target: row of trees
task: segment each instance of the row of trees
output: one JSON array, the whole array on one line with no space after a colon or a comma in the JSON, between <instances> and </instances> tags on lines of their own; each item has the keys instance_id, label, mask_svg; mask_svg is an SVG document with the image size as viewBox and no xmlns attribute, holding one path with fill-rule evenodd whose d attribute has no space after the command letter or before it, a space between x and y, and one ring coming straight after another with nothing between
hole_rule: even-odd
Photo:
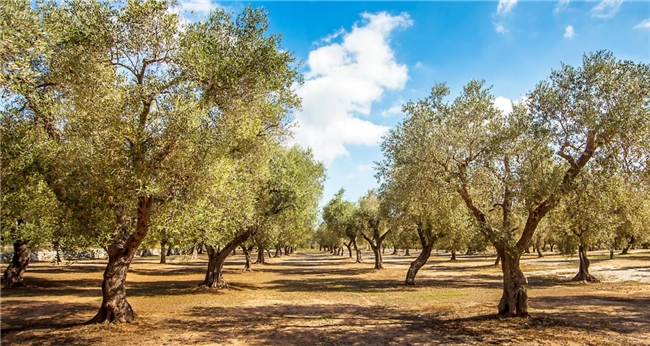
<instances>
[{"instance_id":1,"label":"row of trees","mask_svg":"<svg viewBox=\"0 0 650 346\"><path fill-rule=\"evenodd\" d=\"M262 249L272 244L297 245L314 225L325 172L323 166L314 160L310 151L297 147L287 148L282 144L290 133L291 113L301 102L291 87L302 80L293 54L280 48L280 36L267 34L268 20L264 11L248 7L234 19L221 8L195 24L182 21L165 0L136 0L120 3L73 0L60 3L13 0L0 4L2 88L2 242L14 242L14 259L5 272L2 283L7 287L20 284L29 259L29 248L53 244L55 248L103 247L109 255L102 282L103 302L92 322L130 322L136 317L126 298L125 282L129 265L147 237L164 247L171 241L178 244L204 243L210 259L203 286L216 287L225 284L220 269L231 250L254 242Z\"/></svg>"},{"instance_id":2,"label":"row of trees","mask_svg":"<svg viewBox=\"0 0 650 346\"><path fill-rule=\"evenodd\" d=\"M483 81L471 80L456 99L449 100L450 89L444 84L434 84L429 97L404 105L405 119L385 137L382 146L384 157L378 164L379 192L371 191L355 204L341 200L341 192L325 206L320 243L334 246L343 238L355 244L354 235L360 235L369 242L375 254L375 268L381 268L381 253L377 250L388 234L417 234L422 251L407 271L406 284L412 286L416 274L429 258L433 246L451 250L481 251L486 241L496 249L503 273L503 294L498 307L499 315L528 316L527 280L520 268L520 256L533 245L539 248L546 237L562 244L566 253L578 249L580 260L579 280L592 280L586 250L591 247L627 247L648 238L649 232L644 222L650 212L648 198L650 191L648 143L650 139L650 65L617 60L610 52L601 51L584 56L582 67L564 66L553 72L521 101L514 103L512 112L504 113L494 106L494 98Z\"/></svg>"}]
</instances>

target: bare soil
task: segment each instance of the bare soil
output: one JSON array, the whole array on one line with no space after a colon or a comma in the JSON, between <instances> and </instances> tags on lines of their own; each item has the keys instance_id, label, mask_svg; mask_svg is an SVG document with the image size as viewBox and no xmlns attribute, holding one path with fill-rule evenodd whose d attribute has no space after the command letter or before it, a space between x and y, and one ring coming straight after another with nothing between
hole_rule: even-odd
<instances>
[{"instance_id":1,"label":"bare soil","mask_svg":"<svg viewBox=\"0 0 650 346\"><path fill-rule=\"evenodd\" d=\"M270 258L267 265L254 265L251 273L242 272L244 258L240 253L227 261L224 276L230 287L219 290L196 287L204 278L208 258L190 260L184 256L172 256L170 264L160 265L157 257L137 258L131 267L127 281L128 299L138 316L136 323L121 325L82 325L95 314L101 303L101 280L105 261L81 261L69 266L54 266L44 262L31 264L25 276L26 288L1 290L1 344L6 345L262 345L271 344L294 345L424 345L437 344L480 345L650 345L650 251L640 249L610 261L606 252L591 253L591 273L600 279L602 283L590 284L569 281L577 270L578 259L549 253L539 260L536 254L526 255L521 264L528 278L531 318L499 318L494 315L501 292L500 269L492 266L494 258L490 256L460 256L453 263L444 252L435 253L418 275L415 287L405 287L403 283L408 265L419 254L413 250L410 257L385 255L385 270L373 271L372 253L364 253L365 263L356 265L352 259L311 250L279 258Z\"/></svg>"}]
</instances>

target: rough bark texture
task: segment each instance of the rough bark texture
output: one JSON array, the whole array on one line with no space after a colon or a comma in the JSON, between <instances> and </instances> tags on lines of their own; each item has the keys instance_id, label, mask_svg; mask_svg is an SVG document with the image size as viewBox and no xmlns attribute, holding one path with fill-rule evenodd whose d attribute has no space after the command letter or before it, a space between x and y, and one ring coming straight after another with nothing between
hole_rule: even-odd
<instances>
[{"instance_id":1,"label":"rough bark texture","mask_svg":"<svg viewBox=\"0 0 650 346\"><path fill-rule=\"evenodd\" d=\"M88 323L97 323L110 322L115 323L132 322L136 316L126 298L126 289L125 285L128 269L138 248L148 233L149 229L150 215L153 203L153 197L138 197L138 213L135 233L129 235L127 227L122 226L122 237L113 241L108 247L109 260L103 275L102 292L103 298L101 306L97 313ZM124 220L125 216L119 213L118 220ZM126 225L123 221L119 224Z\"/></svg>"},{"instance_id":2,"label":"rough bark texture","mask_svg":"<svg viewBox=\"0 0 650 346\"><path fill-rule=\"evenodd\" d=\"M27 241L16 239L13 244L14 251L12 260L2 276L2 287L5 288L20 287L24 286L23 279L23 275L29 263L30 255L30 250Z\"/></svg>"},{"instance_id":3,"label":"rough bark texture","mask_svg":"<svg viewBox=\"0 0 650 346\"><path fill-rule=\"evenodd\" d=\"M520 255L510 253L506 249L498 251L501 259L503 276L503 294L498 307L498 314L504 316L516 316L525 317L529 316L528 309L527 280L520 268Z\"/></svg>"},{"instance_id":4,"label":"rough bark texture","mask_svg":"<svg viewBox=\"0 0 650 346\"><path fill-rule=\"evenodd\" d=\"M434 241L433 239L428 239L425 234L425 230L419 225L417 230L422 247L422 250L416 259L411 263L407 273L405 281L405 285L410 286L415 286L415 278L417 274L421 267L425 265L429 258L433 247Z\"/></svg>"},{"instance_id":5,"label":"rough bark texture","mask_svg":"<svg viewBox=\"0 0 650 346\"><path fill-rule=\"evenodd\" d=\"M204 281L198 286L203 286L211 288L216 288L225 287L226 283L222 275L222 271L225 260L232 252L233 249L241 245L255 233L255 228L249 227L241 234L236 237L223 247L215 249L213 246L206 244L206 249L208 253L208 267Z\"/></svg>"},{"instance_id":6,"label":"rough bark texture","mask_svg":"<svg viewBox=\"0 0 650 346\"><path fill-rule=\"evenodd\" d=\"M589 273L589 267L590 263L587 256L587 252L585 247L579 244L579 257L580 261L579 266L579 270L575 277L571 280L576 281L599 282L596 278Z\"/></svg>"}]
</instances>

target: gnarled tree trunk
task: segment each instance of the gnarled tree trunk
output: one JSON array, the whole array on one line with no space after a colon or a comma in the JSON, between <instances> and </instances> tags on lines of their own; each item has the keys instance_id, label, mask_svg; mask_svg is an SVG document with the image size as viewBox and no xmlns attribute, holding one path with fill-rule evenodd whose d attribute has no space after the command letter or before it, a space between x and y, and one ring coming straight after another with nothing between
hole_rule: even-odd
<instances>
[{"instance_id":1,"label":"gnarled tree trunk","mask_svg":"<svg viewBox=\"0 0 650 346\"><path fill-rule=\"evenodd\" d=\"M635 236L632 236L629 241L627 245L622 249L621 255L625 255L628 254L629 249L632 247L635 242Z\"/></svg>"},{"instance_id":2,"label":"gnarled tree trunk","mask_svg":"<svg viewBox=\"0 0 650 346\"><path fill-rule=\"evenodd\" d=\"M363 233L361 233L363 238L369 243L374 254L375 264L374 269L383 269L383 264L382 253L385 248L381 246L385 238L389 233L391 229L389 229L382 235L380 234L379 227L379 221L370 219L368 222L373 231L372 239Z\"/></svg>"},{"instance_id":3,"label":"gnarled tree trunk","mask_svg":"<svg viewBox=\"0 0 650 346\"><path fill-rule=\"evenodd\" d=\"M359 249L356 238L354 238L353 241L353 243L356 255L356 263L362 263L363 261L361 250Z\"/></svg>"},{"instance_id":4,"label":"gnarled tree trunk","mask_svg":"<svg viewBox=\"0 0 650 346\"><path fill-rule=\"evenodd\" d=\"M247 248L242 244L240 246L245 256L245 264L244 271L246 272L250 272L251 270L251 265L250 252L248 248Z\"/></svg>"},{"instance_id":5,"label":"gnarled tree trunk","mask_svg":"<svg viewBox=\"0 0 650 346\"><path fill-rule=\"evenodd\" d=\"M347 248L349 252L349 257L352 258L352 252L351 248L352 240L347 244L344 243L344 244Z\"/></svg>"},{"instance_id":6,"label":"gnarled tree trunk","mask_svg":"<svg viewBox=\"0 0 650 346\"><path fill-rule=\"evenodd\" d=\"M103 300L100 308L96 315L86 323L102 323L107 321L114 323L132 322L135 319L136 315L126 298L126 289L125 285L128 269L137 250L149 231L150 214L153 203L153 197L138 197L138 214L135 233L129 235L126 227L123 227L122 232L124 237L114 241L108 246L107 251L109 256L109 260L103 276L102 291ZM123 215L117 219L125 219Z\"/></svg>"},{"instance_id":7,"label":"gnarled tree trunk","mask_svg":"<svg viewBox=\"0 0 650 346\"><path fill-rule=\"evenodd\" d=\"M204 281L198 286L203 286L211 288L218 288L227 286L222 274L223 265L226 259L231 253L233 249L241 245L252 236L253 236L257 228L253 227L248 227L244 232L236 237L223 247L215 249L213 246L206 244L206 249L208 253L208 267Z\"/></svg>"},{"instance_id":8,"label":"gnarled tree trunk","mask_svg":"<svg viewBox=\"0 0 650 346\"><path fill-rule=\"evenodd\" d=\"M419 224L417 230L422 247L422 250L416 259L411 263L407 273L405 281L405 285L410 286L416 285L414 281L417 274L421 267L425 265L429 258L432 250L435 239L426 238L425 231Z\"/></svg>"},{"instance_id":9,"label":"gnarled tree trunk","mask_svg":"<svg viewBox=\"0 0 650 346\"><path fill-rule=\"evenodd\" d=\"M16 239L13 243L14 252L13 255L12 260L7 268L6 268L2 277L2 287L5 288L20 287L24 286L23 279L23 275L29 263L30 257L30 250L28 245L29 241L24 241L20 239Z\"/></svg>"},{"instance_id":10,"label":"gnarled tree trunk","mask_svg":"<svg viewBox=\"0 0 650 346\"><path fill-rule=\"evenodd\" d=\"M504 316L516 316L525 317L529 316L528 309L527 280L520 268L520 254L510 254L506 248L505 250L499 250L499 257L501 258L503 277L503 294L498 307L498 314Z\"/></svg>"},{"instance_id":11,"label":"gnarled tree trunk","mask_svg":"<svg viewBox=\"0 0 650 346\"><path fill-rule=\"evenodd\" d=\"M586 249L583 245L579 245L579 257L580 261L579 266L579 270L575 277L571 280L576 281L599 282L596 278L589 273L589 267L590 263L588 258Z\"/></svg>"}]
</instances>

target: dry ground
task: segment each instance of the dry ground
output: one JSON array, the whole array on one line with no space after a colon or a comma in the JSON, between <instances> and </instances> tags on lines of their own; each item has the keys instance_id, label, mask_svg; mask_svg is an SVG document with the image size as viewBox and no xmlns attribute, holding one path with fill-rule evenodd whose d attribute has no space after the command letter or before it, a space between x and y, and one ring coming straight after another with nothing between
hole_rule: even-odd
<instances>
[{"instance_id":1,"label":"dry ground","mask_svg":"<svg viewBox=\"0 0 650 346\"><path fill-rule=\"evenodd\" d=\"M521 261L529 280L531 319L498 319L494 315L501 292L500 270L492 267L493 257L459 257L458 261L450 262L447 254L434 255L418 276L415 287L402 286L407 266L417 253L412 252L410 257L385 255L386 270L372 270L372 253L365 253L365 264L355 264L351 259L312 251L270 259L268 265L255 265L252 273L242 273L243 255L234 256L227 262L225 277L230 287L221 291L196 287L204 275L206 259L189 260L182 256L172 257L173 264L159 265L155 257L136 259L128 275L128 299L138 315L137 322L126 325L80 325L93 316L100 304L103 261L82 261L69 266L53 266L48 263L32 263L25 276L27 288L2 290L1 307L1 344L68 345L205 345L209 344L248 345L252 344L315 345L503 344L520 345L554 344L565 345L650 345L650 250L637 251L610 261L604 253L592 253L592 273L605 281L597 284L584 284L567 281L576 271L577 259L558 255L548 255L540 260L533 254Z\"/></svg>"}]
</instances>

